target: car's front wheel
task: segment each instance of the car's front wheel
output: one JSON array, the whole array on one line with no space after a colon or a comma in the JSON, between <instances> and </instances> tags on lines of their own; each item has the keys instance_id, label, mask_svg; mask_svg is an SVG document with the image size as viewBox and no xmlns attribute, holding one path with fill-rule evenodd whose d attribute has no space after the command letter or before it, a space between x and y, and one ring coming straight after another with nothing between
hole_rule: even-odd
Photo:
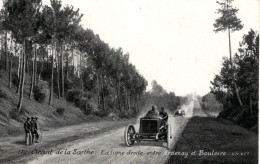
<instances>
[{"instance_id":1,"label":"car's front wheel","mask_svg":"<svg viewBox=\"0 0 260 164\"><path fill-rule=\"evenodd\" d=\"M131 146L133 145L135 141L134 138L134 137L136 133L134 126L130 124L130 125L127 126L125 130L124 139L125 137L125 142L126 146L130 147Z\"/></svg>"}]
</instances>

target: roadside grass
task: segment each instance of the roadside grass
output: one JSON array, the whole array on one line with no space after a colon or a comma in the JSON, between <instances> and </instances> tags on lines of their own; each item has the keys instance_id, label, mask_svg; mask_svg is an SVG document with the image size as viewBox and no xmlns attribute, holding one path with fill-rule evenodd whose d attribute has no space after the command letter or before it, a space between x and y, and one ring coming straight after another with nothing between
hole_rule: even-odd
<instances>
[{"instance_id":1,"label":"roadside grass","mask_svg":"<svg viewBox=\"0 0 260 164\"><path fill-rule=\"evenodd\" d=\"M174 147L171 151L182 152L189 152L187 159L183 156L171 155L167 163L169 164L176 163L187 163L191 164L206 163L242 163L258 163L258 136L254 133L229 121L222 119L215 118L209 117L192 117L186 127L182 133L178 141ZM203 150L205 152L212 152L213 150L216 152L225 152L228 154L223 156L215 155L199 155L199 151ZM196 151L196 155L191 155L192 151ZM234 155L236 152L244 154Z\"/></svg>"}]
</instances>

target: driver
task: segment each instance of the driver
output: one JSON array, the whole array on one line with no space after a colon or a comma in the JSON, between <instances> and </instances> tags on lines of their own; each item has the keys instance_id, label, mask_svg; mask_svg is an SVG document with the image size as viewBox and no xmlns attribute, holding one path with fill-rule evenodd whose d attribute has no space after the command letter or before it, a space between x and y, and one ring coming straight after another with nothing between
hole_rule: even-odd
<instances>
[{"instance_id":1,"label":"driver","mask_svg":"<svg viewBox=\"0 0 260 164\"><path fill-rule=\"evenodd\" d=\"M159 115L159 114L154 105L153 105L151 110L148 111L146 115L146 117L155 117Z\"/></svg>"},{"instance_id":2,"label":"driver","mask_svg":"<svg viewBox=\"0 0 260 164\"><path fill-rule=\"evenodd\" d=\"M161 106L161 110L159 114L162 118L162 120L165 124L168 120L168 115L166 111L164 109L166 108L162 107Z\"/></svg>"}]
</instances>

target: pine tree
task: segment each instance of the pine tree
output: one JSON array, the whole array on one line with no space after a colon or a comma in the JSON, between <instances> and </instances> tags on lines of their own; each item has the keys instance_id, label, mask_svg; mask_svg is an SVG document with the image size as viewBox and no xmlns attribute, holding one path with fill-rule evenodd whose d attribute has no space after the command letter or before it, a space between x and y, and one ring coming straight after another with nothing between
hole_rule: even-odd
<instances>
[{"instance_id":1,"label":"pine tree","mask_svg":"<svg viewBox=\"0 0 260 164\"><path fill-rule=\"evenodd\" d=\"M214 30L215 32L224 31L228 30L229 46L230 64L232 72L232 75L233 83L239 104L242 106L242 102L240 97L235 79L234 71L233 66L232 60L231 41L230 31L237 31L242 29L243 27L243 26L240 19L238 17L237 19L236 13L239 11L231 5L233 1L234 0L222 0L221 2L219 1L216 2L221 6L218 10L217 8L217 13L220 14L220 17L215 20L214 26Z\"/></svg>"},{"instance_id":2,"label":"pine tree","mask_svg":"<svg viewBox=\"0 0 260 164\"><path fill-rule=\"evenodd\" d=\"M17 108L20 112L22 106L23 94L24 86L25 74L25 70L26 54L25 49L26 42L31 40L36 34L38 29L37 26L39 10L41 5L41 0L30 0L32 1L20 0L21 1L9 0L11 1L6 1L4 4L4 8L8 16L5 19L3 23L6 29L7 29L11 31L16 41L17 42L23 45L23 57L22 72L20 77L19 92L19 101L17 107Z\"/></svg>"}]
</instances>

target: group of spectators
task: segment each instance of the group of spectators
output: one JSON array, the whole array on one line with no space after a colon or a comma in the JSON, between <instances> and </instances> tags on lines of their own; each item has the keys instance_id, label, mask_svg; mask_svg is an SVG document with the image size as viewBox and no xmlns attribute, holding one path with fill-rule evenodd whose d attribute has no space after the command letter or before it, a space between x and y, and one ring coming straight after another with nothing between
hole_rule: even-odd
<instances>
[{"instance_id":1,"label":"group of spectators","mask_svg":"<svg viewBox=\"0 0 260 164\"><path fill-rule=\"evenodd\" d=\"M27 117L27 119L24 124L25 136L25 141L26 145L30 145L34 143L32 142L37 142L38 144L39 135L38 130L37 119L39 118L35 117Z\"/></svg>"}]
</instances>

